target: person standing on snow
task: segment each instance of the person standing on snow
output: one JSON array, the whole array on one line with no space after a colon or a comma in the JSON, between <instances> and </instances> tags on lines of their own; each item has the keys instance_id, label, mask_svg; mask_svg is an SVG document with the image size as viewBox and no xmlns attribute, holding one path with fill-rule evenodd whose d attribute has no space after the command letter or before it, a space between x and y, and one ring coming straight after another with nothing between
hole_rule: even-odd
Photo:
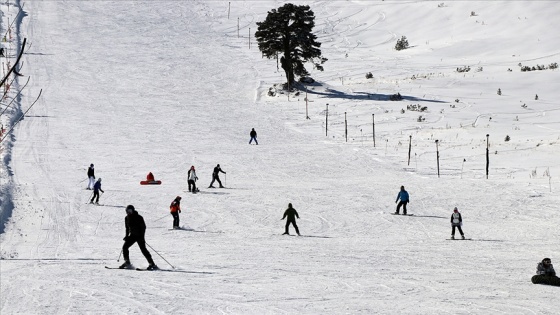
<instances>
[{"instance_id":1,"label":"person standing on snow","mask_svg":"<svg viewBox=\"0 0 560 315\"><path fill-rule=\"evenodd\" d=\"M89 180L87 188L87 190L92 190L95 183L94 165L95 164L90 164L89 169L88 167L87 175Z\"/></svg>"},{"instance_id":2,"label":"person standing on snow","mask_svg":"<svg viewBox=\"0 0 560 315\"><path fill-rule=\"evenodd\" d=\"M179 217L179 213L181 213L180 204L182 197L178 196L171 202L170 207L170 212L173 217L173 229L180 229L179 224L180 220Z\"/></svg>"},{"instance_id":3,"label":"person standing on snow","mask_svg":"<svg viewBox=\"0 0 560 315\"><path fill-rule=\"evenodd\" d=\"M455 231L456 227L458 229L460 234L461 234L462 239L465 239L465 237L461 227L462 225L462 217L457 208L456 206L454 209L453 215L452 213L451 218L452 232L451 239L455 239L454 234L455 236Z\"/></svg>"},{"instance_id":4,"label":"person standing on snow","mask_svg":"<svg viewBox=\"0 0 560 315\"><path fill-rule=\"evenodd\" d=\"M400 190L397 196L397 198L395 202L396 203L400 200L400 201L397 206L397 208L395 214L399 214L401 206L403 207L403 215L405 215L407 214L407 210L406 206L408 202L409 204L409 195L407 191L405 190L404 186L401 186Z\"/></svg>"},{"instance_id":5,"label":"person standing on snow","mask_svg":"<svg viewBox=\"0 0 560 315\"><path fill-rule=\"evenodd\" d=\"M99 196L100 198L99 192L100 190L103 194L104 192L101 188L101 178L99 178L96 182L93 187L94 193L93 191L93 196L90 201L90 203L94 203L94 199L96 199L95 204L98 204L99 202Z\"/></svg>"},{"instance_id":6,"label":"person standing on snow","mask_svg":"<svg viewBox=\"0 0 560 315\"><path fill-rule=\"evenodd\" d=\"M216 181L218 182L220 186L218 187L223 188L225 188L224 187L221 182L219 176L219 172L226 174L226 172L222 170L219 164L216 164L218 165L214 168L212 176L212 180L208 188L216 188L212 186L215 180Z\"/></svg>"},{"instance_id":7,"label":"person standing on snow","mask_svg":"<svg viewBox=\"0 0 560 315\"><path fill-rule=\"evenodd\" d=\"M196 183L195 183L198 178L196 175L195 167L193 166L192 165L190 169L188 172L188 191L194 193L198 192L197 191Z\"/></svg>"},{"instance_id":8,"label":"person standing on snow","mask_svg":"<svg viewBox=\"0 0 560 315\"><path fill-rule=\"evenodd\" d=\"M122 239L125 241L122 248L123 255L125 262L118 268L123 269L127 269L132 268L129 257L129 249L134 243L138 243L139 248L149 263L148 270L159 269L155 264L149 251L146 249L145 234L146 227L145 222L142 216L138 214L133 205L127 205L126 210L127 215L125 219L126 236Z\"/></svg>"},{"instance_id":9,"label":"person standing on snow","mask_svg":"<svg viewBox=\"0 0 560 315\"><path fill-rule=\"evenodd\" d=\"M257 137L257 133L253 127L250 133L250 139L249 144L251 144L254 139L255 142L257 146L258 144Z\"/></svg>"},{"instance_id":10,"label":"person standing on snow","mask_svg":"<svg viewBox=\"0 0 560 315\"><path fill-rule=\"evenodd\" d=\"M297 235L300 235L298 227L296 223L296 216L299 220L299 216L296 210L293 208L291 203L289 203L288 207L285 211L282 219L280 220L284 220L287 216L287 219L285 227L285 231L282 235L289 235L289 226L291 223L294 227L296 231Z\"/></svg>"}]
</instances>

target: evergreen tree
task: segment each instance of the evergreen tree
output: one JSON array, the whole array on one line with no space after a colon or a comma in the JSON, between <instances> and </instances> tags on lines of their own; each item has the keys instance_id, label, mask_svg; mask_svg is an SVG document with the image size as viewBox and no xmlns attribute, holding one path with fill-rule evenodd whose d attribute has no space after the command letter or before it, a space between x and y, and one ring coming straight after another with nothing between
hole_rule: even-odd
<instances>
[{"instance_id":1,"label":"evergreen tree","mask_svg":"<svg viewBox=\"0 0 560 315\"><path fill-rule=\"evenodd\" d=\"M280 59L281 67L285 72L288 84L293 84L295 75L301 76L305 76L309 74L304 65L305 62L312 62L316 69L323 71L323 63L328 59L321 57L320 43L316 41L317 36L312 33L315 17L309 6L303 5L300 6L288 3L277 9L269 11L265 21L255 23L259 26L255 36L258 42L258 46L263 55L268 58L278 58L279 54L283 54Z\"/></svg>"}]
</instances>

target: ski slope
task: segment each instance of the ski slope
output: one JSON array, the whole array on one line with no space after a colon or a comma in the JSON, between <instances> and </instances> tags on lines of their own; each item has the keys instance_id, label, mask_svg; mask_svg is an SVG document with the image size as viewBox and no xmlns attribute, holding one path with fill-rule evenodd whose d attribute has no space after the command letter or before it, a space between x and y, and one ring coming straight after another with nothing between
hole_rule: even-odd
<instances>
[{"instance_id":1,"label":"ski slope","mask_svg":"<svg viewBox=\"0 0 560 315\"><path fill-rule=\"evenodd\" d=\"M27 38L31 45L24 56L20 86L31 78L17 106L25 112L42 88L41 98L2 145L3 166L0 179L2 210L10 214L0 235L1 314L557 314L559 288L531 284L536 265L545 256L560 261L558 207L560 135L559 70L521 72L519 65L547 65L560 61L560 5L550 1L297 1L309 5L317 17L315 30L326 58L325 72L309 69L317 83L307 86L308 116L306 120L306 91L268 95L269 90L285 81L283 69L277 70L275 60L262 59L255 40L256 22L263 21L268 11L287 3L278 1L17 1L25 13L16 38ZM144 272L104 269L122 264L125 206L132 203L146 221L148 249L159 266L173 272ZM103 178L100 206L87 204L92 194L87 188L86 170L92 162L97 176ZM285 221L280 220L289 202L298 210L301 237L283 235ZM467 241L449 241L452 207L461 210ZM410 192L409 216L391 216L401 184ZM173 230L168 206L176 196L182 196L181 230ZM187 192L187 170L194 164L201 193L194 195ZM216 163L227 173L220 176L226 188L207 189ZM1 3L3 32L18 11ZM148 266L136 245L130 255L135 268ZM158 186L138 185L150 171L163 183ZM396 52L394 43L405 35L412 47ZM258 132L259 145L248 145L251 127ZM422 112L406 109L410 104L428 108ZM485 171L487 147L490 161L488 179ZM401 101L388 101L396 92L405 98ZM460 73L455 69L468 66L472 70Z\"/></svg>"}]
</instances>

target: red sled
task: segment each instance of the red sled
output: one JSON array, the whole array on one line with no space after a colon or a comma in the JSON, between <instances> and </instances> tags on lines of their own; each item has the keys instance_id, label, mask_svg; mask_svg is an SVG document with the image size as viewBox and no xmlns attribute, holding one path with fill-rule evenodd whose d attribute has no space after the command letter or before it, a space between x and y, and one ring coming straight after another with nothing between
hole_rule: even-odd
<instances>
[{"instance_id":1,"label":"red sled","mask_svg":"<svg viewBox=\"0 0 560 315\"><path fill-rule=\"evenodd\" d=\"M156 180L152 181L140 181L140 184L143 185L160 185L162 182L159 180L155 181Z\"/></svg>"}]
</instances>

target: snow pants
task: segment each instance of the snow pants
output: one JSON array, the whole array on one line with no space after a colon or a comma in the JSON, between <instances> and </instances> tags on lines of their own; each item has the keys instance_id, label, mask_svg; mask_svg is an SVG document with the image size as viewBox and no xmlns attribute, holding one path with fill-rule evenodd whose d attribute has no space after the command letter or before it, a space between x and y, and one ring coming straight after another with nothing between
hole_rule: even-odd
<instances>
[{"instance_id":1,"label":"snow pants","mask_svg":"<svg viewBox=\"0 0 560 315\"><path fill-rule=\"evenodd\" d=\"M192 191L193 193L196 192L196 187L195 180L188 180L188 189L190 193Z\"/></svg>"},{"instance_id":2,"label":"snow pants","mask_svg":"<svg viewBox=\"0 0 560 315\"><path fill-rule=\"evenodd\" d=\"M173 228L178 228L179 226L179 221L180 221L179 217L179 213L177 212L171 212L171 214L173 217Z\"/></svg>"},{"instance_id":3,"label":"snow pants","mask_svg":"<svg viewBox=\"0 0 560 315\"><path fill-rule=\"evenodd\" d=\"M289 234L289 225L292 224L295 229L296 233L299 235L300 235L298 227L295 220L296 219L292 220L288 219L285 226L285 233L288 234Z\"/></svg>"},{"instance_id":4,"label":"snow pants","mask_svg":"<svg viewBox=\"0 0 560 315\"><path fill-rule=\"evenodd\" d=\"M212 180L209 186L210 188L213 185L214 181L217 181L222 189L223 186L220 180L219 176L215 175L217 176L213 176Z\"/></svg>"},{"instance_id":5,"label":"snow pants","mask_svg":"<svg viewBox=\"0 0 560 315\"><path fill-rule=\"evenodd\" d=\"M534 275L531 280L533 284L543 284L555 286L560 286L560 278L555 276L538 275Z\"/></svg>"},{"instance_id":6,"label":"snow pants","mask_svg":"<svg viewBox=\"0 0 560 315\"><path fill-rule=\"evenodd\" d=\"M458 225L452 224L452 236L456 235L455 234L455 229L456 227L459 231L460 235L462 235L463 237L464 234L460 225Z\"/></svg>"},{"instance_id":7,"label":"snow pants","mask_svg":"<svg viewBox=\"0 0 560 315\"><path fill-rule=\"evenodd\" d=\"M87 189L92 190L94 186L95 182L95 178L93 176L89 176L89 180Z\"/></svg>"},{"instance_id":8,"label":"snow pants","mask_svg":"<svg viewBox=\"0 0 560 315\"><path fill-rule=\"evenodd\" d=\"M100 193L99 195L99 190L94 190L93 196L90 202L91 203L95 202L94 201L94 199L96 199L95 203L98 203L99 201Z\"/></svg>"},{"instance_id":9,"label":"snow pants","mask_svg":"<svg viewBox=\"0 0 560 315\"><path fill-rule=\"evenodd\" d=\"M129 255L129 249L134 243L138 243L138 245L142 253L147 260L149 264L154 264L152 257L150 253L146 248L146 245L144 237L134 236L133 237L132 235L127 237L124 244L122 249L123 251L123 256L125 260L125 261L130 262Z\"/></svg>"},{"instance_id":10,"label":"snow pants","mask_svg":"<svg viewBox=\"0 0 560 315\"><path fill-rule=\"evenodd\" d=\"M400 211L401 205L403 208L403 214L407 215L407 208L406 206L409 201L400 201L397 206L396 213L398 214Z\"/></svg>"},{"instance_id":11,"label":"snow pants","mask_svg":"<svg viewBox=\"0 0 560 315\"><path fill-rule=\"evenodd\" d=\"M256 137L251 137L250 141L249 142L250 145L254 139L255 142L257 146L258 145L258 141L257 141Z\"/></svg>"}]
</instances>

